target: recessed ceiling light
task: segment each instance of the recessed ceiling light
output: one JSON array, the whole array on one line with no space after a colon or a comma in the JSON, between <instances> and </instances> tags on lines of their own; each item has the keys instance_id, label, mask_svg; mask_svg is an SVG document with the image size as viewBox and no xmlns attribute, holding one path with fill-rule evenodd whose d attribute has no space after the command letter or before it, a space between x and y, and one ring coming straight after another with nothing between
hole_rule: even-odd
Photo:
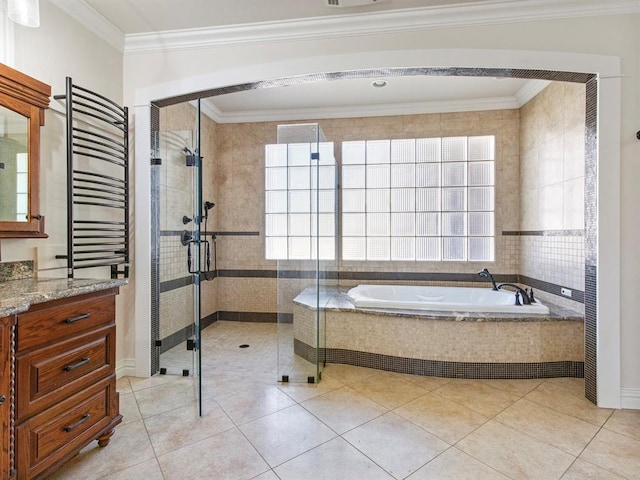
<instances>
[{"instance_id":1,"label":"recessed ceiling light","mask_svg":"<svg viewBox=\"0 0 640 480\"><path fill-rule=\"evenodd\" d=\"M388 85L388 81L383 79L381 79L373 81L371 85L375 88L382 88Z\"/></svg>"}]
</instances>

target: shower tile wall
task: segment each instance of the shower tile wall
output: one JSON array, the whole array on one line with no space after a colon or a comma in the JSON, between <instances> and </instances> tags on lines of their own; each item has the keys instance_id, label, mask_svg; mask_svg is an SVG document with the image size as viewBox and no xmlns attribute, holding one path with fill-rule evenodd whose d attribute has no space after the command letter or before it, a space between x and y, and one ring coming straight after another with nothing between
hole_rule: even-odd
<instances>
[{"instance_id":1,"label":"shower tile wall","mask_svg":"<svg viewBox=\"0 0 640 480\"><path fill-rule=\"evenodd\" d=\"M193 304L191 300L191 295L187 292L191 286L169 291L161 291L160 312L160 325L159 334L160 338L165 338L190 324L193 317ZM160 283L182 278L188 275L186 269L186 258L184 249L178 236L160 236Z\"/></svg>"},{"instance_id":2,"label":"shower tile wall","mask_svg":"<svg viewBox=\"0 0 640 480\"><path fill-rule=\"evenodd\" d=\"M218 302L220 311L235 312L277 312L276 286L277 278L218 278Z\"/></svg>"},{"instance_id":3,"label":"shower tile wall","mask_svg":"<svg viewBox=\"0 0 640 480\"><path fill-rule=\"evenodd\" d=\"M184 167L184 156L179 148L174 148L171 153L161 152L163 163L161 170L161 203L160 276L161 288L159 337L164 338L191 325L193 318L194 305L192 300L191 285L183 286L190 278L187 266L187 248L181 244L179 232L186 228L182 221L184 215L190 216L192 211L191 189L186 187L192 184L193 170ZM196 109L188 104L180 104L160 109L160 128L162 132L189 132L195 130ZM203 182L203 199L213 201L214 147L216 123L203 116L201 146L204 159L206 176ZM216 312L217 288L216 281L202 282L201 308L203 318ZM211 231L216 229L215 208L210 213L207 229ZM193 149L195 138L189 141L188 147Z\"/></svg>"},{"instance_id":4,"label":"shower tile wall","mask_svg":"<svg viewBox=\"0 0 640 480\"><path fill-rule=\"evenodd\" d=\"M584 245L585 105L585 84L554 82L521 108L520 120L521 124L520 147L521 169L520 185L521 197L520 274L584 292ZM553 301L584 312L583 304L553 296Z\"/></svg>"},{"instance_id":5,"label":"shower tile wall","mask_svg":"<svg viewBox=\"0 0 640 480\"><path fill-rule=\"evenodd\" d=\"M160 281L164 282L180 278L186 276L186 254L185 249L180 242L180 238L176 235L169 236L165 235L160 237L160 255L162 260L160 266Z\"/></svg>"},{"instance_id":6,"label":"shower tile wall","mask_svg":"<svg viewBox=\"0 0 640 480\"><path fill-rule=\"evenodd\" d=\"M189 290L192 286L188 286L161 293L160 312L160 338L164 339L188 326L191 325L193 317L193 304L192 297Z\"/></svg>"}]
</instances>

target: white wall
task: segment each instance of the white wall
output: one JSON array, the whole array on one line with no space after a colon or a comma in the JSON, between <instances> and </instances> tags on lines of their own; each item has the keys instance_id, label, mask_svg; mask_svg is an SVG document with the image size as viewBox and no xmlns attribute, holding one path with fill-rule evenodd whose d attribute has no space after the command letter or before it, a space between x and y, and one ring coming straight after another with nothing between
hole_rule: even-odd
<instances>
[{"instance_id":1,"label":"white wall","mask_svg":"<svg viewBox=\"0 0 640 480\"><path fill-rule=\"evenodd\" d=\"M35 28L13 26L13 43L9 57L14 61L12 67L52 86L52 95L65 93L65 77L70 76L75 83L100 93L118 102L122 102L123 90L123 55L46 0L40 0L41 27ZM66 254L66 157L64 103L52 99L46 114L46 122L42 130L41 158L40 205L41 214L45 216L45 229L49 239L2 239L0 244L2 261L34 260L38 269L63 267L57 270L42 271L41 275L53 277L66 277L66 260L54 260L55 254ZM129 293L134 288L130 285L122 288L117 301L118 345L118 359L131 357L132 347L126 343L131 336L128 326L133 324L133 316L129 317L128 312L133 312L132 297ZM109 276L109 271L81 272L76 276Z\"/></svg>"},{"instance_id":2,"label":"white wall","mask_svg":"<svg viewBox=\"0 0 640 480\"><path fill-rule=\"evenodd\" d=\"M610 198L601 205L611 204L617 209L619 191L621 196L621 271L612 273L621 284L621 340L616 331L608 332L617 338L611 345L621 341L622 386L632 394L640 393L640 371L634 367L640 364L640 327L635 320L636 293L640 286L640 274L636 271L640 254L636 246L640 230L634 207L640 200L640 190L634 187L634 179L640 175L640 166L636 160L640 155L640 143L634 137L638 129L640 84L638 80L640 57L640 14L524 22L486 26L432 29L427 31L343 38L320 39L227 46L131 55L125 56L125 100L131 104L139 100L141 107L147 100L197 90L210 80L209 87L229 85L288 74L326 71L328 64L333 69L353 69L377 66L404 66L410 56L415 60L414 65L448 65L446 51L434 54L428 48L477 50L485 60L488 49L494 51L487 66L521 66L514 52L520 50L546 53L540 56L528 55L529 59L540 58L537 64L528 62L526 68L549 68L550 58L563 52L621 58L622 109L620 133L622 179L620 188L606 184ZM612 225L616 225L618 212L611 212ZM618 301L611 310L617 317ZM469 56L469 66L475 65L476 60Z\"/></svg>"}]
</instances>

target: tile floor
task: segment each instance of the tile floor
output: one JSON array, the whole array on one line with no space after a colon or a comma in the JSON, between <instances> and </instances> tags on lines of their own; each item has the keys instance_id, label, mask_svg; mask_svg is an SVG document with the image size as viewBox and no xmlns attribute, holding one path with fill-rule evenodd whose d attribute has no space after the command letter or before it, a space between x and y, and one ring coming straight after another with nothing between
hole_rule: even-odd
<instances>
[{"instance_id":1,"label":"tile floor","mask_svg":"<svg viewBox=\"0 0 640 480\"><path fill-rule=\"evenodd\" d=\"M576 379L477 381L412 376L341 365L328 365L319 385L276 383L276 325L218 322L207 329L203 337L203 418L197 417L193 379L167 375L148 379L122 378L118 383L123 421L108 447L100 449L95 442L51 478L58 480L86 479L118 480L231 479L280 480L471 479L611 480L640 478L640 411L598 409L582 397L583 381ZM238 349L242 343L250 343L250 348Z\"/></svg>"}]
</instances>

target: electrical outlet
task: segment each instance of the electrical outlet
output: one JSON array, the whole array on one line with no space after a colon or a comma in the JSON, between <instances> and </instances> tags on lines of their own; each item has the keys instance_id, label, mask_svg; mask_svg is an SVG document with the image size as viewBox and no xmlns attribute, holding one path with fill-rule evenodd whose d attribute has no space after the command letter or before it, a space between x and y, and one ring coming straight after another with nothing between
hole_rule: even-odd
<instances>
[{"instance_id":1,"label":"electrical outlet","mask_svg":"<svg viewBox=\"0 0 640 480\"><path fill-rule=\"evenodd\" d=\"M572 296L572 290L565 288L561 288L561 294L564 296L571 298Z\"/></svg>"}]
</instances>

